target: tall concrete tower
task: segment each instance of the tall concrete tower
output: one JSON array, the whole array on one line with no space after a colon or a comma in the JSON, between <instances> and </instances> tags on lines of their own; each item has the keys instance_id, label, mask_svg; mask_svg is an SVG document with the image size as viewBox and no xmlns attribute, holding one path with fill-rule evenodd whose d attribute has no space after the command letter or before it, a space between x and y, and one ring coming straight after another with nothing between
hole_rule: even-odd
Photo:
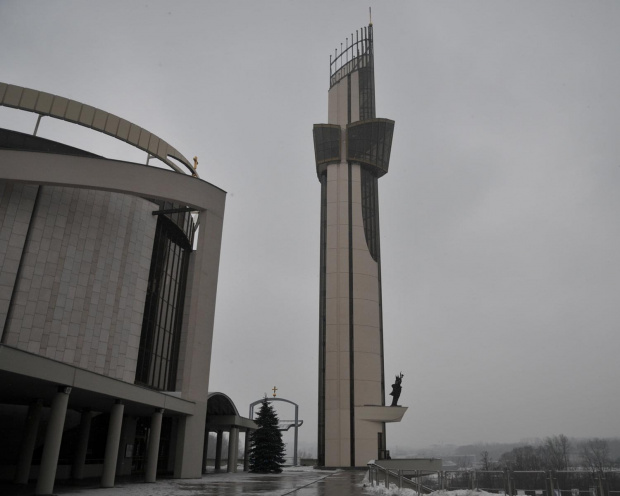
<instances>
[{"instance_id":1,"label":"tall concrete tower","mask_svg":"<svg viewBox=\"0 0 620 496\"><path fill-rule=\"evenodd\" d=\"M313 130L317 173L321 186L319 375L318 465L332 467L364 466L369 460L382 458L386 448L385 423L400 420L406 408L385 407L381 274L381 258L379 238L378 178L387 173L395 121L376 117L375 106L373 44L373 28L371 24L352 35L330 59L330 83L328 95L328 124L315 124Z\"/></svg>"}]
</instances>

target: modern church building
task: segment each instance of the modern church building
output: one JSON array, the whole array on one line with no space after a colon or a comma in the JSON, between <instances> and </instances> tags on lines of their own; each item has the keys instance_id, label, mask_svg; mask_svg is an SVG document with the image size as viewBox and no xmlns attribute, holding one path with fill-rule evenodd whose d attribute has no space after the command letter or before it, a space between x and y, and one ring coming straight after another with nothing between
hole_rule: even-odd
<instances>
[{"instance_id":1,"label":"modern church building","mask_svg":"<svg viewBox=\"0 0 620 496\"><path fill-rule=\"evenodd\" d=\"M406 408L385 406L385 394L381 278L381 255L379 237L378 179L388 172L394 121L376 117L375 102L373 43L373 28L371 24L352 35L330 59L330 76L328 96L328 124L316 124L313 129L317 173L321 188L319 364L318 464L329 467L346 467L365 466L370 459L382 459L386 452L385 422L400 421Z\"/></svg>"},{"instance_id":2,"label":"modern church building","mask_svg":"<svg viewBox=\"0 0 620 496\"><path fill-rule=\"evenodd\" d=\"M23 483L36 479L36 494L52 494L55 478L100 477L102 486L112 487L117 475L142 474L147 481L154 481L157 473L167 473L179 478L200 477L204 466L205 432L227 430L236 435L255 424L241 417L226 395L209 395L208 387L225 192L199 178L191 163L163 139L119 117L85 104L36 90L0 83L0 105L91 128L146 151L147 165L111 160L47 139L13 131L0 128L0 437L0 479ZM166 168L147 164L158 159ZM207 419L207 403L214 404Z\"/></svg>"}]
</instances>

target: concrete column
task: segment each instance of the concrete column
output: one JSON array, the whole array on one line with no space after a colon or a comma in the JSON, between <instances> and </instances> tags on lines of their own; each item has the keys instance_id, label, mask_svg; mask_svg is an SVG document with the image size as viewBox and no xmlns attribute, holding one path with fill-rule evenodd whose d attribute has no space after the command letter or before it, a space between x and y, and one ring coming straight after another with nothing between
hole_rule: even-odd
<instances>
[{"instance_id":1,"label":"concrete column","mask_svg":"<svg viewBox=\"0 0 620 496\"><path fill-rule=\"evenodd\" d=\"M203 474L207 473L208 453L209 432L207 428L205 428L204 440L203 449L202 472Z\"/></svg>"},{"instance_id":2,"label":"concrete column","mask_svg":"<svg viewBox=\"0 0 620 496\"><path fill-rule=\"evenodd\" d=\"M112 408L110 416L103 467L101 486L105 488L109 488L114 487L115 478L118 455L119 445L124 407L121 401L117 400Z\"/></svg>"},{"instance_id":3,"label":"concrete column","mask_svg":"<svg viewBox=\"0 0 620 496\"><path fill-rule=\"evenodd\" d=\"M251 433L249 429L247 429L245 433L244 455L244 466L243 470L247 472L249 469L249 459L250 439Z\"/></svg>"},{"instance_id":4,"label":"concrete column","mask_svg":"<svg viewBox=\"0 0 620 496\"><path fill-rule=\"evenodd\" d=\"M52 494L55 480L59 454L69 396L72 388L61 386L58 390L52 402L49 421L47 427L39 474L35 491L35 495L48 495Z\"/></svg>"},{"instance_id":5,"label":"concrete column","mask_svg":"<svg viewBox=\"0 0 620 496\"><path fill-rule=\"evenodd\" d=\"M201 466L203 454L204 433L206 424L206 402L196 401L194 414L180 417L177 426L174 465L174 478L198 478L202 477L202 470Z\"/></svg>"},{"instance_id":6,"label":"concrete column","mask_svg":"<svg viewBox=\"0 0 620 496\"><path fill-rule=\"evenodd\" d=\"M93 414L88 409L82 412L81 417L79 437L75 453L72 469L72 477L79 480L84 478L84 470L89 438L91 422Z\"/></svg>"},{"instance_id":7,"label":"concrete column","mask_svg":"<svg viewBox=\"0 0 620 496\"><path fill-rule=\"evenodd\" d=\"M145 482L155 482L156 480L158 456L159 452L160 437L163 413L163 409L157 409L152 415L150 428L149 443L147 449L147 460L145 474Z\"/></svg>"},{"instance_id":8,"label":"concrete column","mask_svg":"<svg viewBox=\"0 0 620 496\"><path fill-rule=\"evenodd\" d=\"M218 430L217 435L216 442L215 465L215 470L217 470L221 469L221 458L222 450L223 432Z\"/></svg>"},{"instance_id":9,"label":"concrete column","mask_svg":"<svg viewBox=\"0 0 620 496\"><path fill-rule=\"evenodd\" d=\"M36 443L42 408L42 403L40 399L30 404L27 415L26 423L19 456L14 482L17 484L27 484L31 466L32 458Z\"/></svg>"},{"instance_id":10,"label":"concrete column","mask_svg":"<svg viewBox=\"0 0 620 496\"><path fill-rule=\"evenodd\" d=\"M239 429L235 427L231 427L229 435L228 450L228 459L227 472L237 472L238 448L238 437Z\"/></svg>"},{"instance_id":11,"label":"concrete column","mask_svg":"<svg viewBox=\"0 0 620 496\"><path fill-rule=\"evenodd\" d=\"M128 445L135 445L137 418L130 415L124 415L123 417L119 445L118 459L116 466L116 476L132 475L133 451L132 456L128 457L125 447Z\"/></svg>"}]
</instances>

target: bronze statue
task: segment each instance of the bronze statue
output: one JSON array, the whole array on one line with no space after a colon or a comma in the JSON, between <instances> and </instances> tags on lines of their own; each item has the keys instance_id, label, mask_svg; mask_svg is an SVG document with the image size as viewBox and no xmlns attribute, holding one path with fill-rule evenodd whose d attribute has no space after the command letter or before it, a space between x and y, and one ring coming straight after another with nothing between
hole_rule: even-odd
<instances>
[{"instance_id":1,"label":"bronze statue","mask_svg":"<svg viewBox=\"0 0 620 496\"><path fill-rule=\"evenodd\" d=\"M401 371L400 376L396 376L396 378L395 382L392 386L392 391L389 395L393 396L392 403L390 406L398 406L397 403L401 393L402 389L401 385L402 379L404 376Z\"/></svg>"}]
</instances>

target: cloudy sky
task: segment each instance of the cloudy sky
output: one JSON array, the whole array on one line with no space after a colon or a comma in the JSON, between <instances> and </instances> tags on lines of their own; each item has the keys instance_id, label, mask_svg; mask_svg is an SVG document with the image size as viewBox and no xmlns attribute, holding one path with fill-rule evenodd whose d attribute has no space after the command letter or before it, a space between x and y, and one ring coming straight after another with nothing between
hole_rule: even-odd
<instances>
[{"instance_id":1,"label":"cloudy sky","mask_svg":"<svg viewBox=\"0 0 620 496\"><path fill-rule=\"evenodd\" d=\"M368 23L368 4L373 5L377 116L396 120L390 171L380 182L386 377L404 372L402 404L410 407L402 422L388 427L388 448L420 448L431 444L513 441L562 433L575 437L619 436L620 254L620 51L620 2L611 1L355 1L137 2L32 1L0 0L0 80L65 96L110 111L154 132L190 158L198 155L200 177L228 191L219 282L210 390L228 393L244 415L250 403L277 386L281 395L300 404L300 440L309 447L316 442L319 263L319 185L315 172L311 125L327 121L328 57L355 30ZM114 158L144 163L146 154L103 135L59 121L44 118L38 134ZM0 126L27 132L33 131L37 116L0 107Z\"/></svg>"}]
</instances>

